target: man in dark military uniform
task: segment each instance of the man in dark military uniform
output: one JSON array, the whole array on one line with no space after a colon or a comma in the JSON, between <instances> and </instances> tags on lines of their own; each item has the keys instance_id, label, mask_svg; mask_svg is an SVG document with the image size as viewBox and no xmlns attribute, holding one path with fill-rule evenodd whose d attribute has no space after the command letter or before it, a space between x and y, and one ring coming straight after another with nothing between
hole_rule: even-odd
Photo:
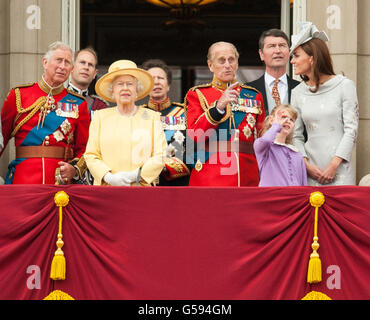
<instances>
[{"instance_id":1,"label":"man in dark military uniform","mask_svg":"<svg viewBox=\"0 0 370 320\"><path fill-rule=\"evenodd\" d=\"M49 50L42 59L44 72L42 78L39 82L18 86L11 89L4 103L1 113L2 131L5 147L11 138L15 137L16 159L10 163L6 180L6 184L40 184L69 183L73 177L74 169L70 162L76 162L84 153L88 137L89 119L87 105L83 97L65 89L63 84L68 78L72 69L72 50L66 45L60 42L55 42L49 46Z\"/></svg>"},{"instance_id":2,"label":"man in dark military uniform","mask_svg":"<svg viewBox=\"0 0 370 320\"><path fill-rule=\"evenodd\" d=\"M93 80L95 79L98 72L97 67L98 61L97 54L93 48L89 47L75 52L74 59L74 66L71 75L71 80L67 88L81 95L85 98L87 103L90 116L91 117L94 111L105 108L109 106L108 102L96 95L89 95L88 89Z\"/></svg>"},{"instance_id":3,"label":"man in dark military uniform","mask_svg":"<svg viewBox=\"0 0 370 320\"><path fill-rule=\"evenodd\" d=\"M161 174L159 184L161 186L187 186L189 181L189 169L185 163L185 141L186 131L184 110L184 106L180 103L172 102L168 96L172 79L172 74L170 69L162 60L156 59L151 59L143 63L142 68L148 71L153 77L154 81L154 85L153 89L149 95L149 100L146 107L161 113L161 119L165 133L168 146L164 169Z\"/></svg>"},{"instance_id":4,"label":"man in dark military uniform","mask_svg":"<svg viewBox=\"0 0 370 320\"><path fill-rule=\"evenodd\" d=\"M189 186L258 186L259 180L259 171L253 147L253 143L262 127L265 117L262 94L254 88L238 83L235 77L238 67L238 59L239 55L234 45L226 42L216 42L209 48L208 57L208 67L214 76L211 83L194 87L189 90L185 100L188 140L192 139L195 143L193 155L187 142L187 163L192 162L196 165L191 173Z\"/></svg>"},{"instance_id":5,"label":"man in dark military uniform","mask_svg":"<svg viewBox=\"0 0 370 320\"><path fill-rule=\"evenodd\" d=\"M69 89L83 96L87 103L90 117L90 121L95 111L109 107L108 103L100 97L96 95L89 95L88 89L93 80L96 78L98 72L97 68L98 58L96 51L92 47L88 47L75 52L74 58L74 66L71 75L71 80L68 86ZM83 157L81 157L79 161L75 164L76 173L73 180L74 183L92 185L93 183L93 178L87 167Z\"/></svg>"}]
</instances>

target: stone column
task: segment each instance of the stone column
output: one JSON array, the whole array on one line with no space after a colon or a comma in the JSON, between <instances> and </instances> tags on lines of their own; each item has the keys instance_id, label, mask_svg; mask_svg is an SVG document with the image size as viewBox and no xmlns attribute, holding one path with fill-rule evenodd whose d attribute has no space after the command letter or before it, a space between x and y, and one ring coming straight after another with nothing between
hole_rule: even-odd
<instances>
[{"instance_id":1,"label":"stone column","mask_svg":"<svg viewBox=\"0 0 370 320\"><path fill-rule=\"evenodd\" d=\"M357 60L357 86L359 98L360 114L360 121L358 142L357 149L357 177L359 181L365 174L370 174L370 89L370 39L369 35L370 21L370 1L366 0L358 0L358 17L357 22L358 30L357 41L358 45Z\"/></svg>"},{"instance_id":2,"label":"stone column","mask_svg":"<svg viewBox=\"0 0 370 320\"><path fill-rule=\"evenodd\" d=\"M336 73L342 73L356 83L360 109L360 119L359 134L357 142L357 146L353 156L356 160L357 183L364 175L370 173L370 106L369 102L370 98L370 92L368 89L370 86L370 41L367 33L367 29L370 25L370 1L364 0L311 0L309 1L299 0L299 3L305 2L306 10L306 20L312 22L317 26L319 30L325 30L329 37L328 46L332 56L334 67Z\"/></svg>"},{"instance_id":3,"label":"stone column","mask_svg":"<svg viewBox=\"0 0 370 320\"><path fill-rule=\"evenodd\" d=\"M10 52L9 45L10 41L9 37L10 29L9 23L10 17L9 11L10 4L10 0L0 1L0 63L2 67L0 74L0 109L4 101L9 90L9 58ZM9 158L8 147L0 159L0 184L2 179L1 177L4 176L5 169L6 167L5 162L7 162Z\"/></svg>"},{"instance_id":4,"label":"stone column","mask_svg":"<svg viewBox=\"0 0 370 320\"><path fill-rule=\"evenodd\" d=\"M33 82L37 82L43 73L41 60L49 44L62 38L62 0L1 0L0 3L0 60L3 66L0 78L1 109L7 94L11 88L17 85ZM0 176L4 177L7 170L7 166L10 161L14 159L14 138L9 143L7 148L0 159Z\"/></svg>"}]
</instances>

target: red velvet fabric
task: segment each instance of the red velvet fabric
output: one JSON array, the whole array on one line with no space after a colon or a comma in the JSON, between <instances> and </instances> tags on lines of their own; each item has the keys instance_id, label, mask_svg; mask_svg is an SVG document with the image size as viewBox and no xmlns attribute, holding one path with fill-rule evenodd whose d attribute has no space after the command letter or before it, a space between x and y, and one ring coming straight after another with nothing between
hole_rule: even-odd
<instances>
[{"instance_id":1,"label":"red velvet fabric","mask_svg":"<svg viewBox=\"0 0 370 320\"><path fill-rule=\"evenodd\" d=\"M153 187L38 186L14 185L0 187L1 214L0 225L0 276L1 282L0 299L42 299L55 289L62 290L76 299L191 299L301 299L312 290L323 292L333 299L370 299L370 293L370 187L311 187L251 188ZM327 200L319 211L318 232L323 281L314 285L306 284L306 277L314 226L314 209L309 203L310 192L321 191ZM49 277L51 262L56 246L58 223L58 210L54 203L54 194L63 189L70 197L69 205L63 210L63 248L67 263L66 281L52 281ZM27 267L36 264L41 270L41 289L27 288ZM330 265L340 268L340 289L330 289L327 283L330 276Z\"/></svg>"}]
</instances>

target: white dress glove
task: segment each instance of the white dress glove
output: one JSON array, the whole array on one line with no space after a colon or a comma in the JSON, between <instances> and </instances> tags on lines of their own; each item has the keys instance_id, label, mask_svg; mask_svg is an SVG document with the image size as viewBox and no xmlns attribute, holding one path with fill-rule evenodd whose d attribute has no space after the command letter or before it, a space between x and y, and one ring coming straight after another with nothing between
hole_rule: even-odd
<instances>
[{"instance_id":1,"label":"white dress glove","mask_svg":"<svg viewBox=\"0 0 370 320\"><path fill-rule=\"evenodd\" d=\"M128 172L126 172L126 177L127 181L131 182L130 183L130 184L134 182L136 182L137 177L138 173L138 170L136 169Z\"/></svg>"},{"instance_id":2,"label":"white dress glove","mask_svg":"<svg viewBox=\"0 0 370 320\"><path fill-rule=\"evenodd\" d=\"M130 186L132 182L136 182L137 173L137 170L136 170L125 172L123 171L112 174L110 171L103 178L105 182L113 186Z\"/></svg>"}]
</instances>

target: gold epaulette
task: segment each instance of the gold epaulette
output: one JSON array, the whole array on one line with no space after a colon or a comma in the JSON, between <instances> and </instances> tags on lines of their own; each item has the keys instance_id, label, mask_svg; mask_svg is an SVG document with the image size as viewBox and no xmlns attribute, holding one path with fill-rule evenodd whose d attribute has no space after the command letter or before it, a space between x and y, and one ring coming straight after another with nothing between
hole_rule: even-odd
<instances>
[{"instance_id":1,"label":"gold epaulette","mask_svg":"<svg viewBox=\"0 0 370 320\"><path fill-rule=\"evenodd\" d=\"M240 84L240 85L242 88L252 90L258 93L260 93L260 91L259 90L255 88L244 84Z\"/></svg>"},{"instance_id":2,"label":"gold epaulette","mask_svg":"<svg viewBox=\"0 0 370 320\"><path fill-rule=\"evenodd\" d=\"M212 85L212 83L208 83L206 84L201 84L193 87L188 90L191 91L195 91L196 89L203 88L211 87Z\"/></svg>"},{"instance_id":3,"label":"gold epaulette","mask_svg":"<svg viewBox=\"0 0 370 320\"><path fill-rule=\"evenodd\" d=\"M85 97L67 88L66 89L68 93L77 97L85 101L86 100Z\"/></svg>"},{"instance_id":4,"label":"gold epaulette","mask_svg":"<svg viewBox=\"0 0 370 320\"><path fill-rule=\"evenodd\" d=\"M33 82L31 83L30 83L18 85L12 88L14 90L18 88L22 88L34 86L32 85L36 84Z\"/></svg>"}]
</instances>

